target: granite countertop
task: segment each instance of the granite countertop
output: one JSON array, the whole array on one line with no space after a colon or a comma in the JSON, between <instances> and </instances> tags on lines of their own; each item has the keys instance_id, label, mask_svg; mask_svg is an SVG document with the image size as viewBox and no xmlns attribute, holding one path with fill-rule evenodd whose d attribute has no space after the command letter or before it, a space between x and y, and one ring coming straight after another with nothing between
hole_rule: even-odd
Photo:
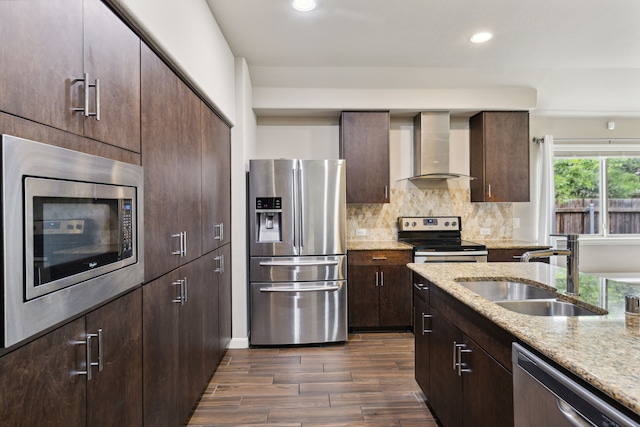
<instances>
[{"instance_id":1,"label":"granite countertop","mask_svg":"<svg viewBox=\"0 0 640 427\"><path fill-rule=\"evenodd\" d=\"M549 245L541 245L534 241L515 240L511 239L507 240L491 239L484 240L480 239L471 239L476 243L483 244L489 249L547 249L552 247Z\"/></svg>"},{"instance_id":2,"label":"granite countertop","mask_svg":"<svg viewBox=\"0 0 640 427\"><path fill-rule=\"evenodd\" d=\"M347 241L347 250L411 250L414 248L412 246L395 240L385 241L352 241Z\"/></svg>"},{"instance_id":3,"label":"granite countertop","mask_svg":"<svg viewBox=\"0 0 640 427\"><path fill-rule=\"evenodd\" d=\"M553 317L523 315L503 308L460 285L457 281L486 279L508 279L555 288L562 294L566 288L566 269L541 263L460 263L453 269L450 264L408 264L409 268L436 284L446 292L486 317L522 341L613 398L634 412L640 415L640 322L637 316L626 316L624 312L624 296L629 294L640 295L640 286L605 279L581 273L579 287L581 296L576 302L580 305L592 306L607 310L608 314L600 316ZM563 295L561 299L576 300Z\"/></svg>"}]
</instances>

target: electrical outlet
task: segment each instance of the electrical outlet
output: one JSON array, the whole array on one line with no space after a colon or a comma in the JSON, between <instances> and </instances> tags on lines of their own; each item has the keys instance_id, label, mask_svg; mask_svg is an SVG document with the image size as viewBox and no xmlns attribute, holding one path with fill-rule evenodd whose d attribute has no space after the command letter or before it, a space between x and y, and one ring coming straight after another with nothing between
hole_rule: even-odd
<instances>
[{"instance_id":1,"label":"electrical outlet","mask_svg":"<svg viewBox=\"0 0 640 427\"><path fill-rule=\"evenodd\" d=\"M513 228L516 229L520 228L520 218L513 218Z\"/></svg>"},{"instance_id":2,"label":"electrical outlet","mask_svg":"<svg viewBox=\"0 0 640 427\"><path fill-rule=\"evenodd\" d=\"M366 236L367 234L367 230L365 229L356 229L356 236Z\"/></svg>"},{"instance_id":3,"label":"electrical outlet","mask_svg":"<svg viewBox=\"0 0 640 427\"><path fill-rule=\"evenodd\" d=\"M483 235L489 235L491 233L491 229L489 228L481 228L480 230L480 234Z\"/></svg>"}]
</instances>

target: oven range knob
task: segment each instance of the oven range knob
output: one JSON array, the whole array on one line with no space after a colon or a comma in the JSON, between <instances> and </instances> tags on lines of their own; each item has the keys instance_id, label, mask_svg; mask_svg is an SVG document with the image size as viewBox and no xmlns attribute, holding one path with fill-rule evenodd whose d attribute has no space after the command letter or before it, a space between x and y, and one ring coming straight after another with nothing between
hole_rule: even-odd
<instances>
[{"instance_id":1,"label":"oven range knob","mask_svg":"<svg viewBox=\"0 0 640 427\"><path fill-rule=\"evenodd\" d=\"M412 222L412 226L414 227L418 224L415 222L416 221Z\"/></svg>"},{"instance_id":2,"label":"oven range knob","mask_svg":"<svg viewBox=\"0 0 640 427\"><path fill-rule=\"evenodd\" d=\"M455 222L452 222L452 226L455 226L453 227L457 226L457 222L453 221Z\"/></svg>"},{"instance_id":3,"label":"oven range knob","mask_svg":"<svg viewBox=\"0 0 640 427\"><path fill-rule=\"evenodd\" d=\"M444 226L445 224L445 227L447 227L451 224L448 222L449 221L445 222Z\"/></svg>"},{"instance_id":4,"label":"oven range knob","mask_svg":"<svg viewBox=\"0 0 640 427\"><path fill-rule=\"evenodd\" d=\"M408 227L409 226L409 222L407 221L404 223L405 227Z\"/></svg>"}]
</instances>

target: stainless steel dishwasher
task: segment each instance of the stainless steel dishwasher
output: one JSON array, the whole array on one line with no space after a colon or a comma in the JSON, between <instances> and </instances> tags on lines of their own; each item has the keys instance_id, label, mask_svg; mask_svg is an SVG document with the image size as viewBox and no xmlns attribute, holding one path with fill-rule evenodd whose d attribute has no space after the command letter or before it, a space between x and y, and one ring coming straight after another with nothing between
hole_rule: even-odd
<instances>
[{"instance_id":1,"label":"stainless steel dishwasher","mask_svg":"<svg viewBox=\"0 0 640 427\"><path fill-rule=\"evenodd\" d=\"M640 426L639 420L630 418L631 414L625 414L536 355L519 344L514 343L512 354L514 390L514 411L515 427L562 427L567 426L576 427L599 426L605 427Z\"/></svg>"}]
</instances>

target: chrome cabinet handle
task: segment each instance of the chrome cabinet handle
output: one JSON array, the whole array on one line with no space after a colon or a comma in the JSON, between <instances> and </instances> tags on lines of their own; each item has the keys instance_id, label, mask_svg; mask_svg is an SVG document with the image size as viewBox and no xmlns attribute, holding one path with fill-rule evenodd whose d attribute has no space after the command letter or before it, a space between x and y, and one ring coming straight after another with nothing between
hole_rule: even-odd
<instances>
[{"instance_id":1,"label":"chrome cabinet handle","mask_svg":"<svg viewBox=\"0 0 640 427\"><path fill-rule=\"evenodd\" d=\"M380 273L381 280L380 281L380 286L383 287L384 285L384 273L382 270Z\"/></svg>"},{"instance_id":2,"label":"chrome cabinet handle","mask_svg":"<svg viewBox=\"0 0 640 427\"><path fill-rule=\"evenodd\" d=\"M453 365L452 369L455 371L457 368L457 347L458 345L454 340L453 345L453 351L452 355Z\"/></svg>"},{"instance_id":3,"label":"chrome cabinet handle","mask_svg":"<svg viewBox=\"0 0 640 427\"><path fill-rule=\"evenodd\" d=\"M86 371L79 373L87 375L87 381L90 381L92 378L92 367L98 367L98 371L103 371L104 366L103 351L103 331L100 327L95 334L91 333L86 334L85 340L86 350ZM91 344L92 338L98 338L98 359L97 363L92 361L93 356L92 355Z\"/></svg>"},{"instance_id":4,"label":"chrome cabinet handle","mask_svg":"<svg viewBox=\"0 0 640 427\"><path fill-rule=\"evenodd\" d=\"M95 116L96 120L100 120L100 86L99 79L95 79L95 83L91 84L89 81L89 73L83 73L83 78L78 79L74 80L83 82L83 107L79 108L72 108L72 111L78 111L82 112L85 117ZM94 87L96 91L96 108L94 113L91 113L89 107L89 88Z\"/></svg>"},{"instance_id":5,"label":"chrome cabinet handle","mask_svg":"<svg viewBox=\"0 0 640 427\"><path fill-rule=\"evenodd\" d=\"M488 198L491 198L492 196L491 186L492 185L488 184Z\"/></svg>"},{"instance_id":6,"label":"chrome cabinet handle","mask_svg":"<svg viewBox=\"0 0 640 427\"><path fill-rule=\"evenodd\" d=\"M372 257L372 260L377 261L382 261L387 260L387 257L383 257L385 256L381 257Z\"/></svg>"},{"instance_id":7,"label":"chrome cabinet handle","mask_svg":"<svg viewBox=\"0 0 640 427\"><path fill-rule=\"evenodd\" d=\"M172 238L178 238L179 240L179 249L170 253L173 255L180 256L181 258L186 256L187 252L186 248L187 244L187 233L186 231L182 231L182 232L174 234L171 235Z\"/></svg>"},{"instance_id":8,"label":"chrome cabinet handle","mask_svg":"<svg viewBox=\"0 0 640 427\"><path fill-rule=\"evenodd\" d=\"M173 282L172 283L173 286L179 286L178 295L176 298L172 299L172 301L171 302L180 304L181 305L185 305L187 296L186 291L186 276L184 279L180 279Z\"/></svg>"},{"instance_id":9,"label":"chrome cabinet handle","mask_svg":"<svg viewBox=\"0 0 640 427\"><path fill-rule=\"evenodd\" d=\"M432 329L426 329L425 324L425 319L431 319L433 316L429 314L425 314L423 311L422 316L422 335L424 335L427 333L431 333L432 331Z\"/></svg>"},{"instance_id":10,"label":"chrome cabinet handle","mask_svg":"<svg viewBox=\"0 0 640 427\"><path fill-rule=\"evenodd\" d=\"M379 272L376 271L375 274L375 282L377 288L379 285Z\"/></svg>"},{"instance_id":11,"label":"chrome cabinet handle","mask_svg":"<svg viewBox=\"0 0 640 427\"><path fill-rule=\"evenodd\" d=\"M218 264L219 265L215 268L214 272L222 274L223 272L224 274L224 255L222 255L214 257L214 259Z\"/></svg>"},{"instance_id":12,"label":"chrome cabinet handle","mask_svg":"<svg viewBox=\"0 0 640 427\"><path fill-rule=\"evenodd\" d=\"M386 199L390 198L388 196L388 185L385 185L384 188L385 199Z\"/></svg>"},{"instance_id":13,"label":"chrome cabinet handle","mask_svg":"<svg viewBox=\"0 0 640 427\"><path fill-rule=\"evenodd\" d=\"M220 224L214 224L214 240L224 241L224 228L223 223L218 223Z\"/></svg>"},{"instance_id":14,"label":"chrome cabinet handle","mask_svg":"<svg viewBox=\"0 0 640 427\"><path fill-rule=\"evenodd\" d=\"M429 290L429 286L421 283L414 283L414 287L418 290L421 291L425 290Z\"/></svg>"},{"instance_id":15,"label":"chrome cabinet handle","mask_svg":"<svg viewBox=\"0 0 640 427\"><path fill-rule=\"evenodd\" d=\"M467 373L472 371L470 370L472 369L466 368L466 364L462 362L462 353L470 353L473 351L469 349L466 349L466 344L457 344L456 348L457 350L457 356L458 360L457 367L457 372L458 376L461 376L463 372ZM464 364L465 368L462 368Z\"/></svg>"}]
</instances>

